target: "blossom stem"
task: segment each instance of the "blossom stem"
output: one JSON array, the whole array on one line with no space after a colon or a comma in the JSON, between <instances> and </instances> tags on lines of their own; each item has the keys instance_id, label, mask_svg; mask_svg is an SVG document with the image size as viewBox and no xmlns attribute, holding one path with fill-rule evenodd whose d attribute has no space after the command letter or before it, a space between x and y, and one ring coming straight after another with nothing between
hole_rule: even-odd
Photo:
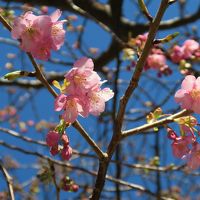
<instances>
[{"instance_id":1,"label":"blossom stem","mask_svg":"<svg viewBox=\"0 0 200 200\"><path fill-rule=\"evenodd\" d=\"M12 29L12 28L3 16L0 14L0 20L4 27L6 27L10 32Z\"/></svg>"}]
</instances>

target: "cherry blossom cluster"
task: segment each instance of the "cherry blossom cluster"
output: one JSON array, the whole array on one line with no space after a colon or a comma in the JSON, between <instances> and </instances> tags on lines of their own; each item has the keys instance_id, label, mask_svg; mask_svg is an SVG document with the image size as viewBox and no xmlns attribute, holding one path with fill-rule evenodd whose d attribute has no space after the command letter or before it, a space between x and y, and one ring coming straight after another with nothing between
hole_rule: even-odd
<instances>
[{"instance_id":1,"label":"cherry blossom cluster","mask_svg":"<svg viewBox=\"0 0 200 200\"><path fill-rule=\"evenodd\" d=\"M176 45L171 49L170 56L171 60L175 63L179 63L181 60L194 59L200 59L200 44L196 41L192 39L189 39L185 41L182 46Z\"/></svg>"},{"instance_id":2,"label":"cherry blossom cluster","mask_svg":"<svg viewBox=\"0 0 200 200\"><path fill-rule=\"evenodd\" d=\"M197 141L198 136L199 138L199 133L195 127L194 126L198 125L197 122L196 118L192 116L188 116L186 117L182 117L175 120L179 125L180 127L181 132L181 136L177 136L177 134L170 128L168 128L168 135L171 140L173 140L172 144L172 148L174 156L182 159L186 159L187 161L187 165L192 169L197 169L200 165L200 145ZM200 108L199 104L200 100L200 77L196 78L192 75L187 75L182 82L181 87L182 88L178 90L175 95L175 101L180 104L181 108L185 109L190 110L198 114L200 114ZM194 134L197 133L196 135Z\"/></svg>"},{"instance_id":3,"label":"cherry blossom cluster","mask_svg":"<svg viewBox=\"0 0 200 200\"><path fill-rule=\"evenodd\" d=\"M181 89L178 90L175 94L175 101L180 104L181 108L191 110L196 113L199 114L200 114L200 77L197 78L197 79L192 75L187 75L183 81L181 85Z\"/></svg>"},{"instance_id":4,"label":"cherry blossom cluster","mask_svg":"<svg viewBox=\"0 0 200 200\"><path fill-rule=\"evenodd\" d=\"M197 125L197 119L192 116L186 116L188 117L183 117L176 120L176 122L180 125L181 135L182 136L177 136L177 134L170 128L167 129L168 133L168 138L174 141L171 143L173 154L175 157L183 159L187 161L187 164L190 169L194 170L200 167L200 145L197 141L197 136L196 138L195 133L197 130L193 127Z\"/></svg>"},{"instance_id":5,"label":"cherry blossom cluster","mask_svg":"<svg viewBox=\"0 0 200 200\"><path fill-rule=\"evenodd\" d=\"M26 12L26 13L19 17L15 18L12 31L11 32L13 38L19 40L21 49L32 54L35 58L43 60L47 60L50 56L50 51L53 50L59 50L60 48L63 44L64 43L65 31L63 28L63 24L65 20L58 21L61 15L61 11L60 10L56 10L55 12L50 15L52 16L44 15L36 16L30 11Z\"/></svg>"},{"instance_id":6,"label":"cherry blossom cluster","mask_svg":"<svg viewBox=\"0 0 200 200\"><path fill-rule=\"evenodd\" d=\"M158 76L160 77L163 75L169 75L173 72L172 71L167 64L166 61L167 60L165 54L162 49L158 44L155 44L151 50L149 55L147 58L144 68L144 70L147 70L152 69L158 71ZM136 51L140 54L142 51L146 42L148 35L149 34L142 34L144 35L139 35L135 38L133 39L129 42L132 47L133 45L135 49L136 47ZM134 50L129 48L125 50L125 53L129 53L128 54L129 59L134 59L134 55L136 54ZM134 62L131 63L134 65Z\"/></svg>"},{"instance_id":7,"label":"cherry blossom cluster","mask_svg":"<svg viewBox=\"0 0 200 200\"><path fill-rule=\"evenodd\" d=\"M58 132L54 130L50 130L47 135L46 138L46 142L47 144L50 148L50 153L54 156L58 154L59 153L61 153L61 156L63 160L69 160L72 154L72 149L69 144L69 140L65 132L61 134ZM59 141L63 142L62 143L62 148L60 144L59 146Z\"/></svg>"},{"instance_id":8,"label":"cherry blossom cluster","mask_svg":"<svg viewBox=\"0 0 200 200\"><path fill-rule=\"evenodd\" d=\"M75 62L73 68L68 72L65 75L64 87L60 88L61 94L56 98L55 103L55 111L59 111L63 110L64 112L62 116L65 122L72 123L77 119L78 115L81 115L82 117L86 117L90 114L97 116L103 112L105 108L105 102L112 98L114 94L110 88L101 89L101 85L106 81L101 81L101 79L97 73L93 71L94 67L94 64L91 58L83 57Z\"/></svg>"}]
</instances>

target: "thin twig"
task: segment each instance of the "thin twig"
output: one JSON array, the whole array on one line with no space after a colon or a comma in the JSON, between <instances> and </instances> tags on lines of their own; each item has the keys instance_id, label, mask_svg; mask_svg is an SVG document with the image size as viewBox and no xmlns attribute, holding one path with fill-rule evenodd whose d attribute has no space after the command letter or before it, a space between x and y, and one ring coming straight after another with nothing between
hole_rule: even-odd
<instances>
[{"instance_id":1,"label":"thin twig","mask_svg":"<svg viewBox=\"0 0 200 200\"><path fill-rule=\"evenodd\" d=\"M31 155L36 156L51 162L57 165L61 166L66 167L73 170L78 170L86 173L92 176L97 176L98 174L96 171L88 170L82 167L78 166L74 166L65 162L64 162L57 160L51 158L45 155L41 154L37 152L35 152L29 151L13 145L10 145L6 143L5 142L0 140L0 145L1 145L10 149L18 151L22 153ZM156 197L156 194L147 189L142 186L128 182L121 180L116 179L113 177L109 175L106 175L105 179L106 179L112 182L117 183L121 185L123 185L135 190L137 190L141 192L143 192L152 196ZM161 197L161 199L166 199L165 197Z\"/></svg>"},{"instance_id":2,"label":"thin twig","mask_svg":"<svg viewBox=\"0 0 200 200\"><path fill-rule=\"evenodd\" d=\"M56 200L60 200L60 188L58 184L57 183L56 179L55 168L53 162L52 163L49 159L48 163L49 162L51 173L52 171L52 177L54 185L56 189Z\"/></svg>"},{"instance_id":3,"label":"thin twig","mask_svg":"<svg viewBox=\"0 0 200 200\"><path fill-rule=\"evenodd\" d=\"M14 192L12 182L12 178L9 174L8 172L3 165L1 161L0 163L0 169L2 172L6 180L7 185L8 187L9 195L11 200L15 200Z\"/></svg>"},{"instance_id":4,"label":"thin twig","mask_svg":"<svg viewBox=\"0 0 200 200\"><path fill-rule=\"evenodd\" d=\"M164 125L169 123L174 122L174 119L187 115L191 113L190 111L184 109L184 110L181 111L175 114L165 118L149 124L147 124L137 127L136 128L125 131L122 132L122 137L124 138L129 136L132 135L146 131L155 127L163 126Z\"/></svg>"}]
</instances>

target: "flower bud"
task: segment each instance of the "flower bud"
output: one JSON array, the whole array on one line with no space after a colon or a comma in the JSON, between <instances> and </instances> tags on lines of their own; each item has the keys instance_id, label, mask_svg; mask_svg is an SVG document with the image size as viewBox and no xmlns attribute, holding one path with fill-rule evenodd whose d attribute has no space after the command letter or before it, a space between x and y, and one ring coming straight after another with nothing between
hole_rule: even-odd
<instances>
[{"instance_id":1,"label":"flower bud","mask_svg":"<svg viewBox=\"0 0 200 200\"><path fill-rule=\"evenodd\" d=\"M17 79L17 78L21 77L21 71L15 71L8 73L5 75L4 74L4 79L11 80Z\"/></svg>"},{"instance_id":2,"label":"flower bud","mask_svg":"<svg viewBox=\"0 0 200 200\"><path fill-rule=\"evenodd\" d=\"M69 160L72 154L72 149L69 145L66 147L64 147L61 153L61 155L64 161L65 160Z\"/></svg>"},{"instance_id":3,"label":"flower bud","mask_svg":"<svg viewBox=\"0 0 200 200\"><path fill-rule=\"evenodd\" d=\"M59 132L53 131L49 131L46 137L46 142L49 147L52 147L58 145L59 140L60 136L58 133Z\"/></svg>"},{"instance_id":4,"label":"flower bud","mask_svg":"<svg viewBox=\"0 0 200 200\"><path fill-rule=\"evenodd\" d=\"M71 187L71 189L73 192L77 192L79 188L79 186L75 184L74 183Z\"/></svg>"},{"instance_id":5,"label":"flower bud","mask_svg":"<svg viewBox=\"0 0 200 200\"><path fill-rule=\"evenodd\" d=\"M61 138L62 142L63 142L63 146L66 147L69 145L69 140L67 135L65 134L63 134Z\"/></svg>"}]
</instances>

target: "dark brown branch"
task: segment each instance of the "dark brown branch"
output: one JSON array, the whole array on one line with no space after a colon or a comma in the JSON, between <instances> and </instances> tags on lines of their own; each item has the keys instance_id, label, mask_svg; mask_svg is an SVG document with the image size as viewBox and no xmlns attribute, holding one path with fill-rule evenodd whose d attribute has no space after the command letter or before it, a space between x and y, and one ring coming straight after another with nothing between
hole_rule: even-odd
<instances>
[{"instance_id":1,"label":"dark brown branch","mask_svg":"<svg viewBox=\"0 0 200 200\"><path fill-rule=\"evenodd\" d=\"M163 15L168 6L168 0L163 0L157 13L155 18L152 23L150 27L148 38L143 51L136 65L135 71L133 75L129 85L123 97L121 98L120 103L119 110L115 121L116 125L115 130L113 130L113 135L107 150L108 158L109 159L102 160L99 165L98 174L93 192L91 199L95 200L99 199L105 182L105 178L107 171L108 166L112 156L117 146L121 139L121 130L123 122L125 110L126 110L126 106L128 102L131 95L137 86L139 80L147 57L150 51L153 44L154 39Z\"/></svg>"}]
</instances>

